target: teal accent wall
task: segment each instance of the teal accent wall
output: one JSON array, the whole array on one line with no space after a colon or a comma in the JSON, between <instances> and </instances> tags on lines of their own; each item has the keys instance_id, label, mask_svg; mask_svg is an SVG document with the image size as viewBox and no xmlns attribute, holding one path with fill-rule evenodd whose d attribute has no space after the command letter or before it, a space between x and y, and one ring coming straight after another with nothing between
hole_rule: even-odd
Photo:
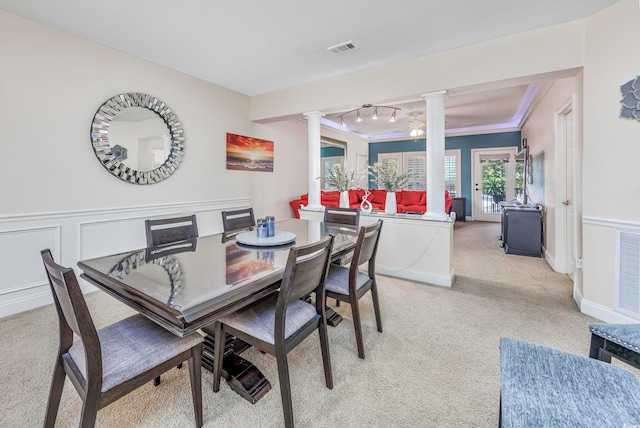
<instances>
[{"instance_id":1,"label":"teal accent wall","mask_svg":"<svg viewBox=\"0 0 640 428\"><path fill-rule=\"evenodd\" d=\"M500 147L517 147L519 151L521 148L521 131L514 131L514 132L461 136L445 137L445 149L450 150L459 149L461 153L460 165L461 167L461 196L466 198L466 214L471 215L472 211L471 202L472 186L471 167L472 163L471 154L471 149ZM426 151L426 138L386 142L369 143L369 162L371 166L378 161L378 155L381 153L387 153L421 151ZM370 177L369 188L375 188L375 184Z\"/></svg>"}]
</instances>

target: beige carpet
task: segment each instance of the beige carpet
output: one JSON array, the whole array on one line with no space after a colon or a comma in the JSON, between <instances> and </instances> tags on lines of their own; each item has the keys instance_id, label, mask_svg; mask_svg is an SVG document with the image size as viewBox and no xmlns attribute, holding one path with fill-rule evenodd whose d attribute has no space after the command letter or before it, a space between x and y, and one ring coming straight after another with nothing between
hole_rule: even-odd
<instances>
[{"instance_id":1,"label":"beige carpet","mask_svg":"<svg viewBox=\"0 0 640 428\"><path fill-rule=\"evenodd\" d=\"M433 286L379 276L384 334L377 333L370 297L362 299L366 360L358 360L349 308L343 305L337 310L346 318L343 323L329 332L334 382L334 390L325 388L317 334L310 337L289 355L295 422L298 427L496 427L498 420L499 398L499 337L515 337L584 355L588 355L589 341L588 324L596 320L580 313L572 298L572 285L566 276L553 272L543 259L507 255L498 247L499 223L456 223L454 235L454 267L458 276L452 288ZM33 427L42 425L58 337L58 327L53 305L0 320L0 335L3 345L0 352L0 427ZM175 369L163 376L159 387L148 384L98 413L98 427L192 427L194 423L187 370ZM229 427L233 426L280 427L283 422L275 358L250 350L243 355L256 364L272 383L272 390L256 404L252 405L230 390L224 381L218 394L211 391L211 373L203 370L203 400L205 427ZM103 326L131 313L125 306L100 291L86 296L97 326ZM82 402L67 380L57 422L59 427L77 426Z\"/></svg>"}]
</instances>

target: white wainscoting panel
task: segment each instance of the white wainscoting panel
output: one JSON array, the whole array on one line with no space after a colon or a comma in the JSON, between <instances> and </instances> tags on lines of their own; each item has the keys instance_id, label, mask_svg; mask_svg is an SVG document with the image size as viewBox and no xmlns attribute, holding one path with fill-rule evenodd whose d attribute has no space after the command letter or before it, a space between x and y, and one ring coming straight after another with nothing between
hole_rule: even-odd
<instances>
[{"instance_id":1,"label":"white wainscoting panel","mask_svg":"<svg viewBox=\"0 0 640 428\"><path fill-rule=\"evenodd\" d=\"M180 216L195 214L197 218L199 235L205 236L222 232L221 211L251 207L250 198L182 203L135 207L4 216L0 216L0 267L3 273L3 279L0 283L0 318L51 303L52 299L39 251L50 248L57 263L74 268L77 275L81 273L77 268L77 261L146 247L146 240L144 223L146 219ZM95 289L80 279L84 291Z\"/></svg>"},{"instance_id":2,"label":"white wainscoting panel","mask_svg":"<svg viewBox=\"0 0 640 428\"><path fill-rule=\"evenodd\" d=\"M32 251L34 245L42 249L49 247L54 255L60 255L60 225L51 225L26 229L4 231L0 233L0 248L9 249L1 258L3 278L0 284L0 296L3 296L41 286L46 278L43 272L42 260L39 251Z\"/></svg>"},{"instance_id":3,"label":"white wainscoting panel","mask_svg":"<svg viewBox=\"0 0 640 428\"><path fill-rule=\"evenodd\" d=\"M582 312L610 323L628 323L633 322L637 323L640 318L640 222L619 220L584 216L583 224L599 226L611 230L615 237L611 251L614 256L613 271L613 308L606 308L593 302L582 299L580 305Z\"/></svg>"}]
</instances>

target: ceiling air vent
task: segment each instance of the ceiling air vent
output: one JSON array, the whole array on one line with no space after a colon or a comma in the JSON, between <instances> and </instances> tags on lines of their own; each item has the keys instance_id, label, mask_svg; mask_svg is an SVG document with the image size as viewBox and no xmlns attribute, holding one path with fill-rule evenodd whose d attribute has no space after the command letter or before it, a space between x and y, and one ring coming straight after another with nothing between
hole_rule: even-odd
<instances>
[{"instance_id":1,"label":"ceiling air vent","mask_svg":"<svg viewBox=\"0 0 640 428\"><path fill-rule=\"evenodd\" d=\"M349 41L327 48L329 51L335 55L339 55L355 50L359 49L359 46L353 41Z\"/></svg>"}]
</instances>

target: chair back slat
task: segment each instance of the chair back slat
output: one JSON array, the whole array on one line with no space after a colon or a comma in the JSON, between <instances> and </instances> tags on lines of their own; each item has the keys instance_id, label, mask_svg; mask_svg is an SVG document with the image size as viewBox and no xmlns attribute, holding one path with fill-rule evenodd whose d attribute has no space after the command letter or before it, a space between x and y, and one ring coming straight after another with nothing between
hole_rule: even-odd
<instances>
[{"instance_id":1,"label":"chair back slat","mask_svg":"<svg viewBox=\"0 0 640 428\"><path fill-rule=\"evenodd\" d=\"M349 208L329 207L325 207L324 218L324 223L329 223L351 225L359 225L360 208Z\"/></svg>"},{"instance_id":2,"label":"chair back slat","mask_svg":"<svg viewBox=\"0 0 640 428\"><path fill-rule=\"evenodd\" d=\"M377 222L370 225L361 227L356 246L353 260L358 262L352 264L355 268L373 259L375 259L382 225L382 220L378 220Z\"/></svg>"},{"instance_id":3,"label":"chair back slat","mask_svg":"<svg viewBox=\"0 0 640 428\"><path fill-rule=\"evenodd\" d=\"M224 232L230 232L245 229L249 230L255 226L255 220L254 213L252 208L245 209L229 211L222 211L223 224L223 228Z\"/></svg>"},{"instance_id":4,"label":"chair back slat","mask_svg":"<svg viewBox=\"0 0 640 428\"><path fill-rule=\"evenodd\" d=\"M145 222L147 245L149 247L171 243L184 240L193 239L198 237L197 221L195 215L179 217L165 219L147 220Z\"/></svg>"},{"instance_id":5,"label":"chair back slat","mask_svg":"<svg viewBox=\"0 0 640 428\"><path fill-rule=\"evenodd\" d=\"M240 232L251 230L255 227L256 223L253 208L246 208L246 209L227 211L222 211L223 230L222 243L234 238Z\"/></svg>"},{"instance_id":6,"label":"chair back slat","mask_svg":"<svg viewBox=\"0 0 640 428\"><path fill-rule=\"evenodd\" d=\"M196 250L198 239L187 239L189 240L180 241L162 245L150 247L147 247L145 251L145 261L148 262L174 254L189 252L193 252Z\"/></svg>"},{"instance_id":7,"label":"chair back slat","mask_svg":"<svg viewBox=\"0 0 640 428\"><path fill-rule=\"evenodd\" d=\"M305 246L297 247L293 247L290 251L282 282L278 299L283 300L283 304L299 299L323 287L328 270L333 240L333 236L327 236L319 242Z\"/></svg>"}]
</instances>

